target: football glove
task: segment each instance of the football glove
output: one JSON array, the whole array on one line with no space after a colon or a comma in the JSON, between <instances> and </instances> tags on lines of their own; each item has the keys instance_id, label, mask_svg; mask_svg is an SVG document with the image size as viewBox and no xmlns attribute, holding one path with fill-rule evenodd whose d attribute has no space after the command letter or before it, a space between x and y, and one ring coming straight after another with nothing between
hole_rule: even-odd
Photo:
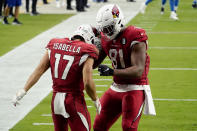
<instances>
[{"instance_id":1,"label":"football glove","mask_svg":"<svg viewBox=\"0 0 197 131\"><path fill-rule=\"evenodd\" d=\"M100 76L112 76L114 74L114 70L107 66L108 65L103 65L101 63L98 67L98 71L100 72Z\"/></svg>"},{"instance_id":2,"label":"football glove","mask_svg":"<svg viewBox=\"0 0 197 131\"><path fill-rule=\"evenodd\" d=\"M98 114L100 114L102 106L101 108L101 106L99 98L97 98L96 101L93 101L94 105L96 108Z\"/></svg>"},{"instance_id":3,"label":"football glove","mask_svg":"<svg viewBox=\"0 0 197 131\"><path fill-rule=\"evenodd\" d=\"M24 89L20 89L13 98L12 102L14 106L19 105L19 101L26 95L26 91Z\"/></svg>"}]
</instances>

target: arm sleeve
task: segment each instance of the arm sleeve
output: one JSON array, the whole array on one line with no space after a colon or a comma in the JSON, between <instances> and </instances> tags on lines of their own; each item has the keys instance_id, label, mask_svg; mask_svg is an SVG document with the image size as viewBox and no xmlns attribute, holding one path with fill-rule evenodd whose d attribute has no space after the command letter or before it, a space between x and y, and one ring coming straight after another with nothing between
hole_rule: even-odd
<instances>
[{"instance_id":1,"label":"arm sleeve","mask_svg":"<svg viewBox=\"0 0 197 131\"><path fill-rule=\"evenodd\" d=\"M82 56L80 60L79 65L82 65L87 59L89 57L93 58L95 60L99 59L98 58L98 54L99 56L98 51L98 50L95 45L86 45L85 49L83 51Z\"/></svg>"},{"instance_id":2,"label":"arm sleeve","mask_svg":"<svg viewBox=\"0 0 197 131\"><path fill-rule=\"evenodd\" d=\"M133 33L133 39L130 44L130 48L134 45L138 43L145 43L147 48L147 43L148 37L144 29L136 28Z\"/></svg>"},{"instance_id":3,"label":"arm sleeve","mask_svg":"<svg viewBox=\"0 0 197 131\"><path fill-rule=\"evenodd\" d=\"M85 53L89 55L89 57L91 57L96 60L98 59L99 52L95 45L88 45L85 51Z\"/></svg>"},{"instance_id":4,"label":"arm sleeve","mask_svg":"<svg viewBox=\"0 0 197 131\"><path fill-rule=\"evenodd\" d=\"M137 28L136 30L135 37L134 41L135 39L135 41L144 42L149 39L148 38L148 37L144 29L141 29Z\"/></svg>"},{"instance_id":5,"label":"arm sleeve","mask_svg":"<svg viewBox=\"0 0 197 131\"><path fill-rule=\"evenodd\" d=\"M99 50L99 55L97 60L95 61L94 62L93 68L96 69L94 68L98 67L99 63L100 65L106 57L107 56L105 52L102 50L100 52Z\"/></svg>"},{"instance_id":6,"label":"arm sleeve","mask_svg":"<svg viewBox=\"0 0 197 131\"><path fill-rule=\"evenodd\" d=\"M53 46L53 43L54 39L52 39L52 41L51 39L45 48L48 49L50 49L50 51Z\"/></svg>"}]
</instances>

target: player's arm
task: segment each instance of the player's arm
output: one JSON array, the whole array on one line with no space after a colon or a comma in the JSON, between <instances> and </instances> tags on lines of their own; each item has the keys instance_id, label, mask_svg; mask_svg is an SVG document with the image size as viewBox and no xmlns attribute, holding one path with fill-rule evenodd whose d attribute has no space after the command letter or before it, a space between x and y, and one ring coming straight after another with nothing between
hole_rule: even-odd
<instances>
[{"instance_id":1,"label":"player's arm","mask_svg":"<svg viewBox=\"0 0 197 131\"><path fill-rule=\"evenodd\" d=\"M50 66L50 62L48 54L48 52L46 51L40 62L36 68L30 76L27 81L24 87L24 90L27 92L40 78Z\"/></svg>"},{"instance_id":2,"label":"player's arm","mask_svg":"<svg viewBox=\"0 0 197 131\"><path fill-rule=\"evenodd\" d=\"M132 66L124 69L112 69L109 67L105 65L99 65L98 70L99 71L101 76L110 76L114 75L115 76L119 76L123 78L140 78L142 76L144 69L146 58L146 44L142 42L140 42L132 46L131 57L130 55L131 63Z\"/></svg>"},{"instance_id":3,"label":"player's arm","mask_svg":"<svg viewBox=\"0 0 197 131\"><path fill-rule=\"evenodd\" d=\"M50 63L48 55L48 54L47 50L46 52L42 58L40 62L36 68L33 72L29 77L23 89L20 89L16 94L13 99L13 103L16 107L16 104L18 104L18 101L23 98L23 97L26 93L40 78L46 70L50 67Z\"/></svg>"},{"instance_id":4,"label":"player's arm","mask_svg":"<svg viewBox=\"0 0 197 131\"><path fill-rule=\"evenodd\" d=\"M83 80L85 89L89 97L94 101L97 99L96 89L95 86L92 76L93 71L92 66L93 68L94 59L89 57L88 58L84 64L83 69Z\"/></svg>"},{"instance_id":5,"label":"player's arm","mask_svg":"<svg viewBox=\"0 0 197 131\"><path fill-rule=\"evenodd\" d=\"M85 89L88 95L92 100L93 101L95 106L97 110L97 113L100 114L101 109L101 105L98 97L96 93L95 83L94 82L92 76L93 70L92 66L93 68L94 59L89 57L88 58L84 64L83 69L83 80Z\"/></svg>"},{"instance_id":6,"label":"player's arm","mask_svg":"<svg viewBox=\"0 0 197 131\"><path fill-rule=\"evenodd\" d=\"M97 68L99 64L101 64L106 57L107 56L103 49L100 49L99 51L99 55L97 60L94 61L93 67L95 70L96 66Z\"/></svg>"},{"instance_id":7,"label":"player's arm","mask_svg":"<svg viewBox=\"0 0 197 131\"><path fill-rule=\"evenodd\" d=\"M144 70L146 58L146 44L144 42L140 42L132 46L131 57L130 55L131 63L132 66L124 69L115 69L114 71L114 75L116 76L120 76L126 78L140 78L142 75Z\"/></svg>"}]
</instances>

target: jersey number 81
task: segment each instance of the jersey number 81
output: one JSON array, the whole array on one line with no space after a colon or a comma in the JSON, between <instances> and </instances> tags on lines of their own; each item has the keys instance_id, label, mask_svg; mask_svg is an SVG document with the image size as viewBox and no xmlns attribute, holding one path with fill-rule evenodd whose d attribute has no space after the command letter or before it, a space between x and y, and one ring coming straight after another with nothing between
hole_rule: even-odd
<instances>
[{"instance_id":1,"label":"jersey number 81","mask_svg":"<svg viewBox=\"0 0 197 131\"><path fill-rule=\"evenodd\" d=\"M112 62L114 68L117 69L118 62L117 58L119 55L120 64L122 68L125 68L125 65L123 57L123 50L121 49L117 50L119 49L110 49L109 52L109 56Z\"/></svg>"}]
</instances>

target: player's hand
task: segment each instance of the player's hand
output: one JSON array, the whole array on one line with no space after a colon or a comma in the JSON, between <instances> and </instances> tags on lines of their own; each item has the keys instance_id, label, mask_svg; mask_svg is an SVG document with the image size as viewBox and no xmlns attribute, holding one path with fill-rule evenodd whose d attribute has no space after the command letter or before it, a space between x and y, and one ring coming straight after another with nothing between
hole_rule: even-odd
<instances>
[{"instance_id":1,"label":"player's hand","mask_svg":"<svg viewBox=\"0 0 197 131\"><path fill-rule=\"evenodd\" d=\"M93 101L96 108L98 114L100 114L102 106L101 108L101 106L99 98L97 98L96 101Z\"/></svg>"},{"instance_id":2,"label":"player's hand","mask_svg":"<svg viewBox=\"0 0 197 131\"><path fill-rule=\"evenodd\" d=\"M112 76L114 72L115 71L106 65L104 65L100 64L98 67L98 71L100 72L100 76Z\"/></svg>"},{"instance_id":3,"label":"player's hand","mask_svg":"<svg viewBox=\"0 0 197 131\"><path fill-rule=\"evenodd\" d=\"M12 102L14 106L19 105L19 101L26 95L26 91L24 89L20 89L13 98Z\"/></svg>"}]
</instances>

